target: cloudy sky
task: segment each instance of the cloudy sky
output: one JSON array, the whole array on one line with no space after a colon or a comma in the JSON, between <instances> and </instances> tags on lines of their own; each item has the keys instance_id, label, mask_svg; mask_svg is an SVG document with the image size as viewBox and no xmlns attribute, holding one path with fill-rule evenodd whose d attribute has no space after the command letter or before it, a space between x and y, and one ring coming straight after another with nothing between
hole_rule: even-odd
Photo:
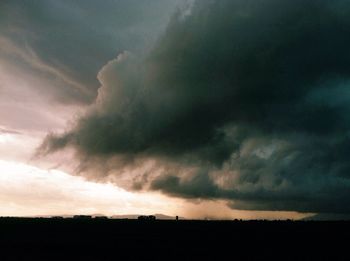
<instances>
[{"instance_id":1,"label":"cloudy sky","mask_svg":"<svg viewBox=\"0 0 350 261\"><path fill-rule=\"evenodd\" d=\"M0 7L0 215L118 214L159 213L195 218L301 218L316 213L350 214L350 51L350 4L345 0L146 0L74 0L3 0Z\"/></svg>"}]
</instances>

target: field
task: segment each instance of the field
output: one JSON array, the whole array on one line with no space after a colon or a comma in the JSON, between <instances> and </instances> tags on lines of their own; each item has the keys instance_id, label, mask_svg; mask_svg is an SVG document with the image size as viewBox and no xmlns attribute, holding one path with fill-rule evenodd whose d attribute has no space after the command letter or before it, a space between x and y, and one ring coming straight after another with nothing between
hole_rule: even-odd
<instances>
[{"instance_id":1,"label":"field","mask_svg":"<svg viewBox=\"0 0 350 261\"><path fill-rule=\"evenodd\" d=\"M0 239L1 253L0 260L117 260L350 260L349 248L350 238L350 222L317 222L309 221L305 222L287 221L220 221L158 220L152 221L101 219L59 219L39 218L35 219L25 218L0 218Z\"/></svg>"}]
</instances>

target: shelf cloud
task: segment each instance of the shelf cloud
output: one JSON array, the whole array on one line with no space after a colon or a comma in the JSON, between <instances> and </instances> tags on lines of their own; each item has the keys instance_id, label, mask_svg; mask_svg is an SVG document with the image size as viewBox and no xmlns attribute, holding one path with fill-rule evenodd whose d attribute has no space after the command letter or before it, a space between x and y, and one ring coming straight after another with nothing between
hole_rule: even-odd
<instances>
[{"instance_id":1,"label":"shelf cloud","mask_svg":"<svg viewBox=\"0 0 350 261\"><path fill-rule=\"evenodd\" d=\"M107 63L97 75L100 86L95 103L65 133L48 135L40 148L40 153L50 153L69 147L74 148L81 163L79 171L97 179L108 178L129 189L140 190L156 190L172 196L193 199L225 199L231 208L249 210L278 210L285 211L350 213L350 117L350 33L350 3L342 0L293 0L203 0L189 3L175 13L164 31L149 50L141 53L133 50L121 51L117 58Z\"/></svg>"}]
</instances>

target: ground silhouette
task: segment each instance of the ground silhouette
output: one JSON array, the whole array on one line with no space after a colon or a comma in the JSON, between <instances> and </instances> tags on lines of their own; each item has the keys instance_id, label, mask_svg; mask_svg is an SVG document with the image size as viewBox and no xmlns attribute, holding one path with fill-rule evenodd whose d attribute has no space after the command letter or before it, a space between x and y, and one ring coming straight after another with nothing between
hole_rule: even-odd
<instances>
[{"instance_id":1,"label":"ground silhouette","mask_svg":"<svg viewBox=\"0 0 350 261\"><path fill-rule=\"evenodd\" d=\"M0 232L1 260L96 260L100 261L107 260L349 260L348 245L350 237L350 223L345 221L328 222L306 221L210 221L188 220L132 220L128 219L40 218L0 218Z\"/></svg>"}]
</instances>

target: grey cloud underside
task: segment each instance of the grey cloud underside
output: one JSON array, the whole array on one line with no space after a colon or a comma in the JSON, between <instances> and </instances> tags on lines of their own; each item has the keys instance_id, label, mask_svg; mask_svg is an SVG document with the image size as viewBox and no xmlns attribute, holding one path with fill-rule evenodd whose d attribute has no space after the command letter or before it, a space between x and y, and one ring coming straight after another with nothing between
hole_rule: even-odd
<instances>
[{"instance_id":1,"label":"grey cloud underside","mask_svg":"<svg viewBox=\"0 0 350 261\"><path fill-rule=\"evenodd\" d=\"M131 55L126 59L118 59L108 65L100 72L101 96L93 110L79 120L70 131L61 135L49 135L41 149L53 151L74 145L82 159L93 158L104 159L123 158L123 162L114 164L122 168L138 169L150 160L156 161L156 167L146 170L141 168L134 178L134 188L158 190L171 195L188 198L228 199L232 208L263 210L290 210L306 212L340 212L349 213L350 187L350 121L349 117L350 101L349 77L350 73L350 4L346 1L338 0L334 1L226 0L214 1L197 1L191 9L174 16L164 34L145 58L136 58ZM117 168L106 172L118 176Z\"/></svg>"}]
</instances>

